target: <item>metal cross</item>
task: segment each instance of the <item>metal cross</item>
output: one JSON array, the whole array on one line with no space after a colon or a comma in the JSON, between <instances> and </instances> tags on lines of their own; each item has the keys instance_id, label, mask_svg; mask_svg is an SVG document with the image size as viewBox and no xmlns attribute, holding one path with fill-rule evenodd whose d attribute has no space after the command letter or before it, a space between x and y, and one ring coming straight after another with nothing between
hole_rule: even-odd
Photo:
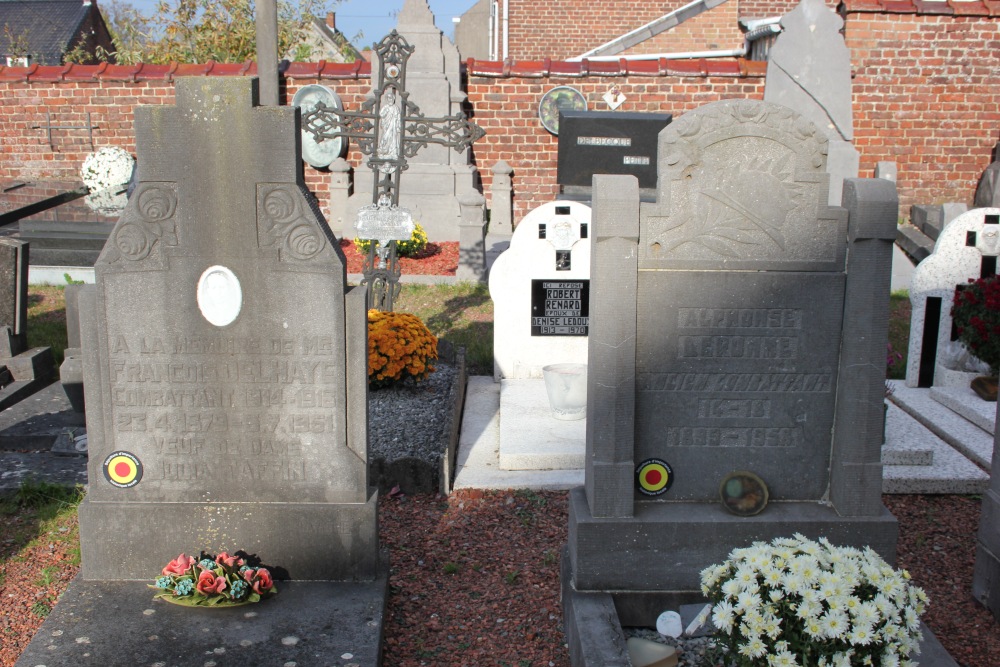
<instances>
[{"instance_id":1,"label":"metal cross","mask_svg":"<svg viewBox=\"0 0 1000 667\"><path fill-rule=\"evenodd\" d=\"M358 111L340 110L327 107L321 103L302 116L302 126L314 136L317 142L342 137L355 140L360 151L369 157L368 164L372 168L374 181L372 204L359 210L359 235L370 234L373 239L365 263L363 284L367 285L371 307L391 311L394 298L398 296L400 271L396 253L396 240L409 240L414 227L408 210L399 207L399 181L401 173L407 168L407 160L429 144L444 145L460 152L485 135L485 131L460 112L448 117L426 118L408 98L406 87L406 62L415 49L394 30L373 47L379 61L379 85Z\"/></svg>"}]
</instances>

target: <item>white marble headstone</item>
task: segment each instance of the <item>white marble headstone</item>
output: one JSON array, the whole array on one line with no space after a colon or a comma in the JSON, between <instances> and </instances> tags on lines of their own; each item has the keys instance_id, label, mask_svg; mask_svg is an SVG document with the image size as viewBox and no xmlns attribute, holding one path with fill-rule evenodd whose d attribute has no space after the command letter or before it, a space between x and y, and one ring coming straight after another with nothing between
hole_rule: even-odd
<instances>
[{"instance_id":1,"label":"white marble headstone","mask_svg":"<svg viewBox=\"0 0 1000 667\"><path fill-rule=\"evenodd\" d=\"M591 208L579 202L557 201L542 205L529 213L516 227L509 248L498 257L490 271L489 288L494 304L494 375L497 380L542 378L542 366L555 363L587 363L587 336L577 334L585 324L573 314L580 296L575 288L580 281L589 281L590 267ZM542 281L550 288L553 299L565 298L567 307L552 318L545 318L543 312L533 312L533 283L537 294L538 284L532 281ZM560 333L539 333L542 326L546 332L556 331ZM536 335L531 335L534 322ZM540 315L544 319L532 320Z\"/></svg>"},{"instance_id":2,"label":"white marble headstone","mask_svg":"<svg viewBox=\"0 0 1000 667\"><path fill-rule=\"evenodd\" d=\"M960 343L951 340L952 321L951 308L956 286L980 277L983 257L996 257L1000 248L1000 225L985 225L985 216L1000 214L1000 208L980 208L965 212L947 224L936 241L933 252L918 265L914 271L910 288L911 320L906 379L907 387L918 387L921 358L926 353L922 347L928 298L941 298L941 305L935 354L936 361L932 386L967 386L970 378L969 373L980 375L983 370L982 362L969 355Z\"/></svg>"}]
</instances>

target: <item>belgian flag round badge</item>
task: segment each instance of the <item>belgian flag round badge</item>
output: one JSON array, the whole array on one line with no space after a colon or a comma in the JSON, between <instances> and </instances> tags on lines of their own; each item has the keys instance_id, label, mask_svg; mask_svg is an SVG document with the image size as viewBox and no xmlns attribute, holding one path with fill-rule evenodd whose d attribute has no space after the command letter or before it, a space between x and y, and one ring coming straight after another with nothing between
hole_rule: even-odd
<instances>
[{"instance_id":1,"label":"belgian flag round badge","mask_svg":"<svg viewBox=\"0 0 1000 667\"><path fill-rule=\"evenodd\" d=\"M637 466L636 472L638 489L643 495L657 496L667 491L673 483L673 470L666 461L654 458L645 460Z\"/></svg>"},{"instance_id":2,"label":"belgian flag round badge","mask_svg":"<svg viewBox=\"0 0 1000 667\"><path fill-rule=\"evenodd\" d=\"M138 484L142 478L143 470L142 464L137 457L127 451L116 451L107 456L103 465L103 470L106 480L114 486L121 488L130 488Z\"/></svg>"}]
</instances>

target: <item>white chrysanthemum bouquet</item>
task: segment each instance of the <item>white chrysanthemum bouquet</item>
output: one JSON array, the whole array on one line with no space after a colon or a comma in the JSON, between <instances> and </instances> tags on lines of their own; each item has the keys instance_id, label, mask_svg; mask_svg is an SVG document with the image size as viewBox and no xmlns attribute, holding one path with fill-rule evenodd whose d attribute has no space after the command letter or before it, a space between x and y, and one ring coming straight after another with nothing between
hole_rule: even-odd
<instances>
[{"instance_id":1,"label":"white chrysanthemum bouquet","mask_svg":"<svg viewBox=\"0 0 1000 667\"><path fill-rule=\"evenodd\" d=\"M919 618L928 603L926 593L909 582L909 573L892 569L874 550L834 546L822 537L818 543L796 533L793 539L779 538L768 544L761 542L732 551L724 563L707 568L701 573L702 591L714 603L712 623L718 628L717 642L727 650L726 663L743 667L850 667L866 665L877 667L903 667L917 665L908 658L917 648L922 635Z\"/></svg>"},{"instance_id":2,"label":"white chrysanthemum bouquet","mask_svg":"<svg viewBox=\"0 0 1000 667\"><path fill-rule=\"evenodd\" d=\"M112 146L100 148L85 159L81 171L81 179L93 194L107 189L127 185L132 177L135 161L128 152L119 147Z\"/></svg>"},{"instance_id":3,"label":"white chrysanthemum bouquet","mask_svg":"<svg viewBox=\"0 0 1000 667\"><path fill-rule=\"evenodd\" d=\"M85 200L91 209L107 214L118 212L124 208L127 202L127 197L124 190L132 178L135 161L128 152L121 148L112 146L100 148L85 159L80 173L81 179L90 191Z\"/></svg>"}]
</instances>

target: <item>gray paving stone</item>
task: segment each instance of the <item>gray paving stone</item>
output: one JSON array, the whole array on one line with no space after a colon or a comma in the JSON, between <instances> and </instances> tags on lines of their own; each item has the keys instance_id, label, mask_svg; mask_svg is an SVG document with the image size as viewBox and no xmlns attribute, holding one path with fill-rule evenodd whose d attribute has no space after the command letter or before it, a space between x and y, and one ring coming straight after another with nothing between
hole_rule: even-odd
<instances>
[{"instance_id":1,"label":"gray paving stone","mask_svg":"<svg viewBox=\"0 0 1000 667\"><path fill-rule=\"evenodd\" d=\"M936 435L984 470L990 471L993 448L993 436L989 434L932 398L929 389L912 388L898 385L890 400L912 416Z\"/></svg>"},{"instance_id":2,"label":"gray paving stone","mask_svg":"<svg viewBox=\"0 0 1000 667\"><path fill-rule=\"evenodd\" d=\"M990 435L995 432L996 409L996 402L984 401L969 387L931 387L930 392L931 398L952 410Z\"/></svg>"}]
</instances>

